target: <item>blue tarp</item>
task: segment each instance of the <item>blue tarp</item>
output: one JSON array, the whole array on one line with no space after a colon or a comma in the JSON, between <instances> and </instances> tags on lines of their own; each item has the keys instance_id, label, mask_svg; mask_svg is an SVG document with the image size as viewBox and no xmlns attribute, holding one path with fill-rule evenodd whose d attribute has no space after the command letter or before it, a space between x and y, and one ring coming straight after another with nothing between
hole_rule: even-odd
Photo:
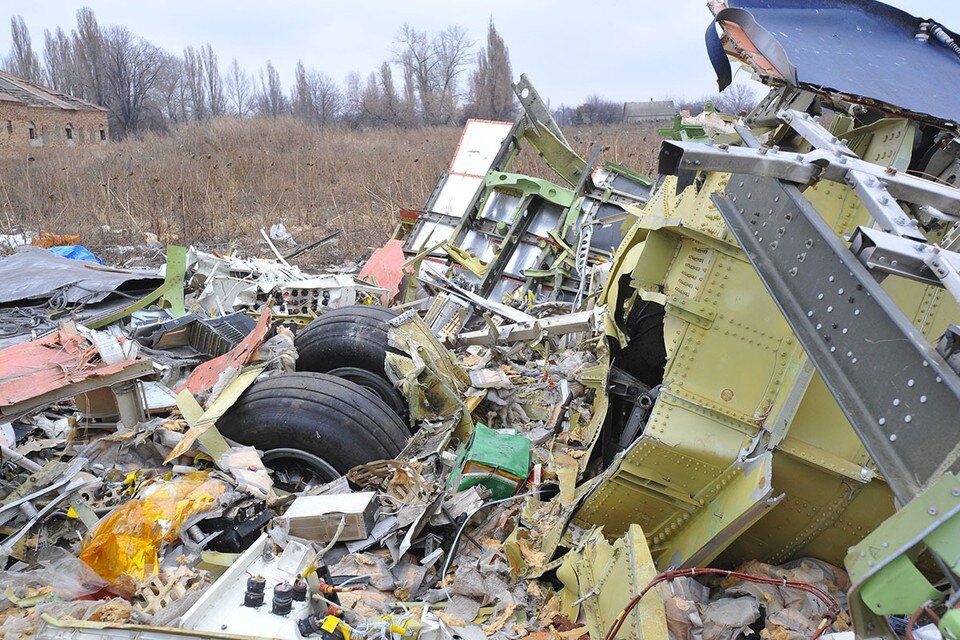
<instances>
[{"instance_id":1,"label":"blue tarp","mask_svg":"<svg viewBox=\"0 0 960 640\"><path fill-rule=\"evenodd\" d=\"M101 265L105 264L102 260L83 246L75 245L66 245L62 246L56 246L49 248L49 251L63 257L71 259L94 263Z\"/></svg>"}]
</instances>

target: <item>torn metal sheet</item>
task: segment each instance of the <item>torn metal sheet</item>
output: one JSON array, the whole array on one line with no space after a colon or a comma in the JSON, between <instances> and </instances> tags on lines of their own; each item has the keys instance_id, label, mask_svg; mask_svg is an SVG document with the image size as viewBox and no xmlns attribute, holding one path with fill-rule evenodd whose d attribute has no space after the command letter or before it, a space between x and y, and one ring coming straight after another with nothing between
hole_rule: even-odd
<instances>
[{"instance_id":1,"label":"torn metal sheet","mask_svg":"<svg viewBox=\"0 0 960 640\"><path fill-rule=\"evenodd\" d=\"M406 258L403 252L403 241L396 239L391 239L383 246L374 251L365 263L359 274L357 279L387 290L382 300L383 304L387 304L397 295L404 276L404 269Z\"/></svg>"},{"instance_id":2,"label":"torn metal sheet","mask_svg":"<svg viewBox=\"0 0 960 640\"><path fill-rule=\"evenodd\" d=\"M777 79L818 92L839 91L857 101L885 103L894 109L954 122L960 120L960 100L950 88L960 82L960 57L925 26L925 20L880 2L819 0L800 3L772 3L766 0L726 0L726 10L721 2L710 3L721 26L736 45L748 52L746 56L762 76L780 75ZM729 64L724 56L711 54L719 78L729 78ZM940 25L948 39L956 39L957 35ZM760 68L762 59L770 63L776 71ZM769 48L754 49L765 40L769 41ZM917 74L915 69L924 69L924 74ZM780 51L780 59L772 53Z\"/></svg>"},{"instance_id":3,"label":"torn metal sheet","mask_svg":"<svg viewBox=\"0 0 960 640\"><path fill-rule=\"evenodd\" d=\"M38 339L16 345L0 351L0 414L8 421L61 400L106 387L115 387L114 396L125 391L122 385L153 373L153 364L148 360L137 356L129 358L121 356L110 365L92 342L69 325L65 325L58 331ZM121 415L126 421L130 421L131 414ZM134 417L131 426L139 420ZM117 407L124 413L122 404Z\"/></svg>"},{"instance_id":4,"label":"torn metal sheet","mask_svg":"<svg viewBox=\"0 0 960 640\"><path fill-rule=\"evenodd\" d=\"M195 442L199 441L207 453L217 461L230 447L216 429L214 425L229 409L249 386L253 383L267 366L262 364L243 368L223 389L204 411L186 388L181 391L177 398L178 407L190 426L180 441L167 456L164 462L168 463L188 452Z\"/></svg>"},{"instance_id":5,"label":"torn metal sheet","mask_svg":"<svg viewBox=\"0 0 960 640\"><path fill-rule=\"evenodd\" d=\"M187 257L191 285L199 289L196 302L210 317L226 315L241 310L257 310L266 304L277 315L313 317L329 308L336 308L378 298L386 294L386 289L369 285L349 275L341 274L309 274L296 267L279 261L256 258L223 257L191 247Z\"/></svg>"},{"instance_id":6,"label":"torn metal sheet","mask_svg":"<svg viewBox=\"0 0 960 640\"><path fill-rule=\"evenodd\" d=\"M61 291L65 302L71 304L79 302L90 303L102 301L116 291L142 290L158 287L163 283L163 278L155 272L144 270L129 270L101 266L62 257L43 249L28 245L18 248L17 253L0 260L0 303L28 300L46 299Z\"/></svg>"},{"instance_id":7,"label":"torn metal sheet","mask_svg":"<svg viewBox=\"0 0 960 640\"><path fill-rule=\"evenodd\" d=\"M481 186L485 175L499 154L504 143L510 139L513 123L473 119L469 119L465 126L456 150L446 173L437 186L426 210L455 217L461 216Z\"/></svg>"},{"instance_id":8,"label":"torn metal sheet","mask_svg":"<svg viewBox=\"0 0 960 640\"><path fill-rule=\"evenodd\" d=\"M631 525L626 534L611 544L598 531L589 536L579 548L568 553L556 574L565 587L561 592L562 612L571 620L585 619L591 638L603 638L633 595L638 593L658 574L647 545L644 533L638 525ZM625 639L660 640L668 636L662 596L655 591L645 596L631 613L617 637Z\"/></svg>"},{"instance_id":9,"label":"torn metal sheet","mask_svg":"<svg viewBox=\"0 0 960 640\"><path fill-rule=\"evenodd\" d=\"M238 371L255 357L260 346L264 340L271 327L272 315L266 308L261 314L254 329L235 347L227 353L196 367L178 391L186 390L193 394L212 390L226 371L231 368Z\"/></svg>"},{"instance_id":10,"label":"torn metal sheet","mask_svg":"<svg viewBox=\"0 0 960 640\"><path fill-rule=\"evenodd\" d=\"M511 344L518 342L535 340L543 336L558 336L572 333L592 331L597 322L597 315L594 310L578 312L561 316L551 316L524 322L499 326L488 326L483 329L450 336L447 341L456 344L473 345Z\"/></svg>"},{"instance_id":11,"label":"torn metal sheet","mask_svg":"<svg viewBox=\"0 0 960 640\"><path fill-rule=\"evenodd\" d=\"M686 521L682 531L671 538L665 547L657 550L658 556L671 566L710 566L714 560L728 545L779 503L784 496L773 496L772 469L772 454L768 452L755 459L738 464L737 468L721 478L722 488L706 507Z\"/></svg>"},{"instance_id":12,"label":"torn metal sheet","mask_svg":"<svg viewBox=\"0 0 960 640\"><path fill-rule=\"evenodd\" d=\"M162 299L169 308L170 314L175 318L185 314L183 290L186 266L186 250L182 246L170 245L167 249L167 259L164 269L164 282L156 289L135 302L125 306L119 310L98 315L85 322L92 328L99 328L113 323Z\"/></svg>"},{"instance_id":13,"label":"torn metal sheet","mask_svg":"<svg viewBox=\"0 0 960 640\"><path fill-rule=\"evenodd\" d=\"M654 556L663 562L684 564L687 552L694 558L697 549L679 541L718 495L717 482L730 482L738 460L772 449L772 496L786 495L740 535L726 540L727 548L717 558L730 564L757 557L778 563L805 553L839 565L843 550L861 537L853 530L838 525L838 517L854 518L860 531L868 531L893 511L890 489L877 477L870 458L744 255L732 242L709 194L725 190L727 174L711 172L677 194L675 178L667 177L627 236L616 259L603 302L643 309L663 308L662 330L652 329L644 336L663 339L662 375L654 361L633 360L633 366L664 385L636 444L613 463L618 470L587 499L575 518L582 524L604 524L608 533L623 533L630 522L640 522L649 536ZM924 285L899 280L886 285L911 317L923 318L928 336L937 336L957 312L952 300L926 297ZM908 152L903 120L888 120L863 131L851 129L849 144L865 161L878 163ZM870 213L846 185L829 187L822 183L804 194L820 210L844 213L834 217L838 233L870 220ZM608 335L621 345L630 343L626 321L607 314ZM730 353L737 353L737 371L754 373L730 377ZM629 272L631 285L623 289L620 278Z\"/></svg>"}]
</instances>

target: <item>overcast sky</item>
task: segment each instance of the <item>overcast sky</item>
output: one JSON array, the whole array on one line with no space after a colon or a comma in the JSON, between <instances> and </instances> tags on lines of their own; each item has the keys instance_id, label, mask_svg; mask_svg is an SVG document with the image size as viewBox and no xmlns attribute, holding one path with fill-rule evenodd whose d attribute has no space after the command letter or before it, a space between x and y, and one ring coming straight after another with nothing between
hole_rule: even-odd
<instances>
[{"instance_id":1,"label":"overcast sky","mask_svg":"<svg viewBox=\"0 0 960 640\"><path fill-rule=\"evenodd\" d=\"M120 24L171 52L182 53L183 47L211 42L224 68L234 56L252 72L270 59L290 84L297 59L340 80L353 70L364 76L392 54L395 35L403 22L432 32L454 23L465 27L479 47L491 16L509 47L515 76L525 71L543 96L556 104L575 104L593 92L617 101L675 96L698 97L716 90L715 78L705 52L703 34L711 19L704 0L553 0L532 0L483 2L452 0L363 0L350 2L326 0L88 0L80 3L67 0L0 0L0 17L22 14L32 34L35 49L42 50L43 29L61 26L68 32L75 26L75 11L84 5L92 7L102 25ZM955 0L895 0L888 2L915 15L934 18L955 31L960 29L960 3ZM10 51L9 28L1 28L0 53Z\"/></svg>"}]
</instances>

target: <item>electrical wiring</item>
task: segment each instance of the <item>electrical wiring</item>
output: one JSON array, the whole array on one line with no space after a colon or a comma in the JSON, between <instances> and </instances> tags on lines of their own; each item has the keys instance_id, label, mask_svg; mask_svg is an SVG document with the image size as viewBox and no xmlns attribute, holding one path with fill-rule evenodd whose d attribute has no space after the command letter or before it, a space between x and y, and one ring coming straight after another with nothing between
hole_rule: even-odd
<instances>
[{"instance_id":1,"label":"electrical wiring","mask_svg":"<svg viewBox=\"0 0 960 640\"><path fill-rule=\"evenodd\" d=\"M930 608L931 604L930 602L926 602L913 613L906 624L904 635L906 640L914 640L914 630L918 621L924 613L936 623L939 624L940 620L940 616L938 615Z\"/></svg>"},{"instance_id":2,"label":"electrical wiring","mask_svg":"<svg viewBox=\"0 0 960 640\"><path fill-rule=\"evenodd\" d=\"M439 576L439 580L441 585L456 554L459 540L468 522L474 515L487 507L521 498L540 494L540 490L534 490L505 498L486 502L480 505L474 510L470 512L460 525L451 543L451 546Z\"/></svg>"},{"instance_id":3,"label":"electrical wiring","mask_svg":"<svg viewBox=\"0 0 960 640\"><path fill-rule=\"evenodd\" d=\"M842 611L839 602L825 590L813 584L758 576L741 572L714 568L691 568L663 572L654 577L640 592L631 599L618 616L612 627L604 637L604 640L612 640L616 637L627 617L647 593L655 586L664 582L668 582L680 577L694 577L698 575L718 575L737 578L749 582L796 589L809 593L823 602L827 607L827 611L810 640L817 640Z\"/></svg>"}]
</instances>

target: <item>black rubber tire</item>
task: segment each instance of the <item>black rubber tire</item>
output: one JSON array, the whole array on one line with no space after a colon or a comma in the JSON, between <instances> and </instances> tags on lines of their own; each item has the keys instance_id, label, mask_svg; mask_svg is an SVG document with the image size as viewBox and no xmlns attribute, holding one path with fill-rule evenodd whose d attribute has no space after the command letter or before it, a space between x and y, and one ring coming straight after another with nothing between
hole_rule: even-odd
<instances>
[{"instance_id":1,"label":"black rubber tire","mask_svg":"<svg viewBox=\"0 0 960 640\"><path fill-rule=\"evenodd\" d=\"M288 448L269 449L263 452L262 459L264 466L272 472L274 487L292 493L298 492L308 488L335 480L342 475L327 462L315 455L301 450Z\"/></svg>"},{"instance_id":2,"label":"black rubber tire","mask_svg":"<svg viewBox=\"0 0 960 640\"><path fill-rule=\"evenodd\" d=\"M326 373L332 370L347 367L363 369L385 378L384 359L387 352L395 352L388 345L388 321L398 315L395 311L382 307L367 305L354 305L328 311L297 333L295 337L295 345L298 352L297 370Z\"/></svg>"},{"instance_id":3,"label":"black rubber tire","mask_svg":"<svg viewBox=\"0 0 960 640\"><path fill-rule=\"evenodd\" d=\"M380 398L388 406L405 422L408 412L408 408L404 396L385 377L366 370L355 367L342 367L328 372L328 374L350 381L370 391Z\"/></svg>"},{"instance_id":4,"label":"black rubber tire","mask_svg":"<svg viewBox=\"0 0 960 640\"><path fill-rule=\"evenodd\" d=\"M218 428L225 437L265 451L282 448L301 450L321 458L342 474L357 465L376 460L394 458L406 444L410 432L397 415L378 397L366 389L341 378L315 372L297 372L282 375L255 383L247 389L217 423Z\"/></svg>"}]
</instances>

